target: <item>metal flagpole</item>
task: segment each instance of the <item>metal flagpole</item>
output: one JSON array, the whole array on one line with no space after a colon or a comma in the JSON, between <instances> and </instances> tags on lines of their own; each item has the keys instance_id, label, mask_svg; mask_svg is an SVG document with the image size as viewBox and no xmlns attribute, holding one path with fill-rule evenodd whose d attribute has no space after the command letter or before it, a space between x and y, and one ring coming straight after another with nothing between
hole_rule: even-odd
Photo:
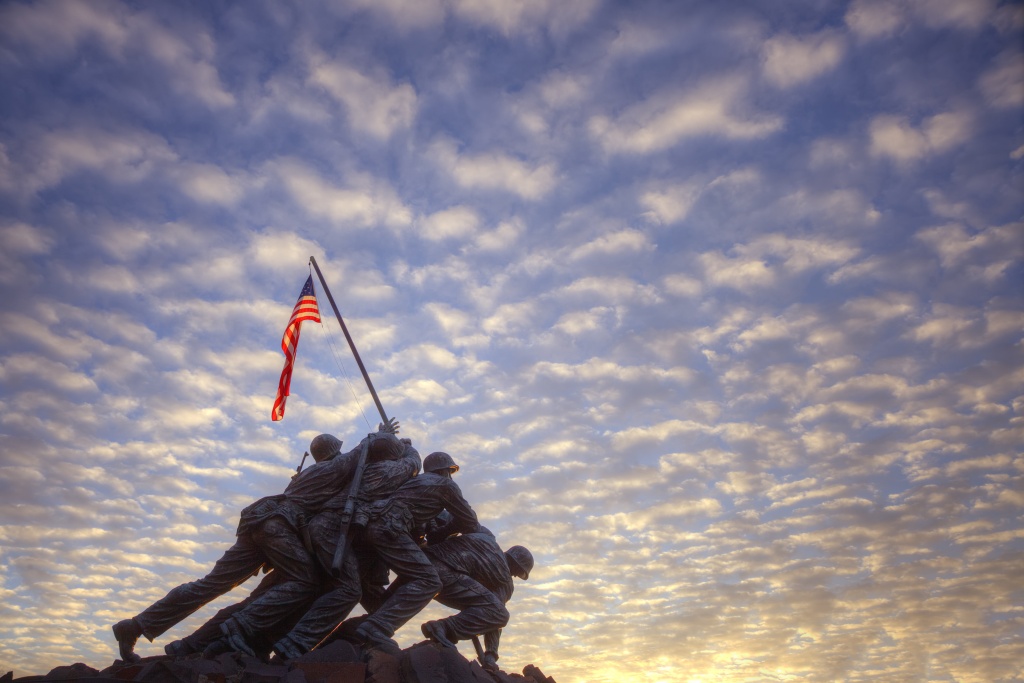
<instances>
[{"instance_id":1,"label":"metal flagpole","mask_svg":"<svg viewBox=\"0 0 1024 683\"><path fill-rule=\"evenodd\" d=\"M370 436L364 441L357 459L356 469L349 485L349 492L341 516L341 527L330 569L333 575L340 576L344 558L349 550L350 540L350 529L356 503L356 499L367 457L370 443ZM310 255L310 262L315 270L326 294L381 417L385 429L391 427L392 431L397 431L396 426L387 416L367 372L350 334L327 284L314 257Z\"/></svg>"},{"instance_id":2,"label":"metal flagpole","mask_svg":"<svg viewBox=\"0 0 1024 683\"><path fill-rule=\"evenodd\" d=\"M314 257L310 256L310 261L316 272L339 323L377 408L384 424L389 425L390 421L386 414L358 352L351 336L319 267Z\"/></svg>"}]
</instances>

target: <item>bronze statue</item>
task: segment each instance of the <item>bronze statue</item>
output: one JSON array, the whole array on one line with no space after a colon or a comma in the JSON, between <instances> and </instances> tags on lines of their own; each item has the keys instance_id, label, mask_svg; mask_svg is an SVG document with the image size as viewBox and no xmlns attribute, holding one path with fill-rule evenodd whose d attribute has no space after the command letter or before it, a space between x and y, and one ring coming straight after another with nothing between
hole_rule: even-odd
<instances>
[{"instance_id":1,"label":"bronze statue","mask_svg":"<svg viewBox=\"0 0 1024 683\"><path fill-rule=\"evenodd\" d=\"M310 651L344 620L362 597L363 586L368 584L372 569L367 565L373 562L372 552L353 539L354 547L345 554L340 571L336 573L330 570L342 535L343 511L337 507L327 506L311 520L308 528L315 556L321 568L330 576L328 590L320 596L287 634L276 642L273 649L283 659L291 659ZM360 482L354 524L356 529L364 528L366 521L362 512L369 505L386 498L417 474L420 468L420 456L409 439L401 439L405 447L402 457L393 461L380 461L369 465ZM383 582L387 583L387 573L385 568Z\"/></svg>"},{"instance_id":2,"label":"bronze statue","mask_svg":"<svg viewBox=\"0 0 1024 683\"><path fill-rule=\"evenodd\" d=\"M457 614L441 619L426 622L421 627L423 634L431 640L450 647L460 640L472 639L479 649L478 635L484 635L484 647L477 652L484 668L496 670L501 629L508 623L509 613L505 606L513 594L513 576L527 580L534 564L533 556L527 548L517 545L503 553L493 534L484 526L477 532L452 536L425 549L425 553L437 569L443 586L434 598L443 605L459 610Z\"/></svg>"},{"instance_id":3,"label":"bronze statue","mask_svg":"<svg viewBox=\"0 0 1024 683\"><path fill-rule=\"evenodd\" d=\"M262 498L243 510L233 546L227 550L206 577L179 586L135 617L122 620L112 627L123 661L139 661L133 649L140 634L152 640L209 602L239 585L266 566L281 574L247 605L224 621L220 627L235 646L251 652L247 642L257 634L271 629L302 605L309 605L318 594L320 582L305 522L345 491L356 467L358 454L367 447L371 462L399 458L406 448L391 431L379 431L366 437L355 450L340 454L342 442L331 435L320 435L311 442L310 451L317 463L295 475L282 494Z\"/></svg>"},{"instance_id":4,"label":"bronze statue","mask_svg":"<svg viewBox=\"0 0 1024 683\"><path fill-rule=\"evenodd\" d=\"M393 652L399 650L391 635L425 607L443 586L438 572L414 538L417 530L446 510L453 516L447 532L473 532L479 529L477 516L451 477L459 468L448 453L434 452L423 460L424 472L405 483L387 499L370 505L365 540L377 553L385 565L399 577L400 585L386 597L382 605L361 623L354 634L365 645Z\"/></svg>"}]
</instances>

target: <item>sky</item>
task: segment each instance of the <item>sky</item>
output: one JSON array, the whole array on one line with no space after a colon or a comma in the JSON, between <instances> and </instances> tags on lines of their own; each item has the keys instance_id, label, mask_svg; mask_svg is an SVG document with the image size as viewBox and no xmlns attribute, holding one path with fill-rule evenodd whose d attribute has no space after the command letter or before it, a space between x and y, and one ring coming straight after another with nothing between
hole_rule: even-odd
<instances>
[{"instance_id":1,"label":"sky","mask_svg":"<svg viewBox=\"0 0 1024 683\"><path fill-rule=\"evenodd\" d=\"M110 626L207 571L232 542L240 509L284 488L313 436L329 431L353 447L380 420L327 301L322 324L304 323L285 419L269 420L283 360L280 337L315 255L386 409L422 454L444 449L462 466L455 481L502 546L527 545L537 566L513 596L499 664L512 673L533 662L561 683L761 681L1022 681L1024 673L1024 257L1024 5L996 0L634 0L273 0L165 2L8 0L0 8L0 673L37 674L78 661L103 669L117 657ZM136 651L154 656L253 587L247 583ZM395 634L404 648L422 640L418 624L450 612L434 605Z\"/></svg>"}]
</instances>

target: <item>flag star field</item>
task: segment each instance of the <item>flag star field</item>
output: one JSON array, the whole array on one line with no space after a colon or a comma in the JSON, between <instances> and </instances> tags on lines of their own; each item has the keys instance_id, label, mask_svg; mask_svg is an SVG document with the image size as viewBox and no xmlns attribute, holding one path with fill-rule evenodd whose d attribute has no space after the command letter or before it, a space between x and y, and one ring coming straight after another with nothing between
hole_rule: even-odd
<instances>
[{"instance_id":1,"label":"flag star field","mask_svg":"<svg viewBox=\"0 0 1024 683\"><path fill-rule=\"evenodd\" d=\"M534 663L560 683L819 681L1022 681L1024 668L1024 5L1006 0L503 0L234 0L168 2L9 0L0 4L0 674L31 675L80 661L101 670L118 657L110 625L137 613L177 585L203 576L231 543L242 507L283 490L315 435L333 433L352 449L381 419L318 281L321 322L304 321L284 419L270 420L282 373L282 334L316 257L384 407L423 455L443 449L461 466L454 480L502 546L526 545L537 559L528 581L517 580L499 663L509 673ZM137 653L151 657L248 593L257 579L216 600ZM403 648L421 641L419 623L451 613L435 603L395 634Z\"/></svg>"}]
</instances>

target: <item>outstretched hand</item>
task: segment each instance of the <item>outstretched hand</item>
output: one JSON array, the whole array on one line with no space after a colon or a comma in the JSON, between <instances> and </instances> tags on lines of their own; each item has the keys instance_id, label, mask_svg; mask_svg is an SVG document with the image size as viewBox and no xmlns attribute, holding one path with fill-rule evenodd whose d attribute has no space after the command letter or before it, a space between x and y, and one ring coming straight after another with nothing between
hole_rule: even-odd
<instances>
[{"instance_id":1,"label":"outstretched hand","mask_svg":"<svg viewBox=\"0 0 1024 683\"><path fill-rule=\"evenodd\" d=\"M399 432L400 426L397 418L392 417L385 422L379 423L377 432L384 432L392 434L396 434Z\"/></svg>"}]
</instances>

